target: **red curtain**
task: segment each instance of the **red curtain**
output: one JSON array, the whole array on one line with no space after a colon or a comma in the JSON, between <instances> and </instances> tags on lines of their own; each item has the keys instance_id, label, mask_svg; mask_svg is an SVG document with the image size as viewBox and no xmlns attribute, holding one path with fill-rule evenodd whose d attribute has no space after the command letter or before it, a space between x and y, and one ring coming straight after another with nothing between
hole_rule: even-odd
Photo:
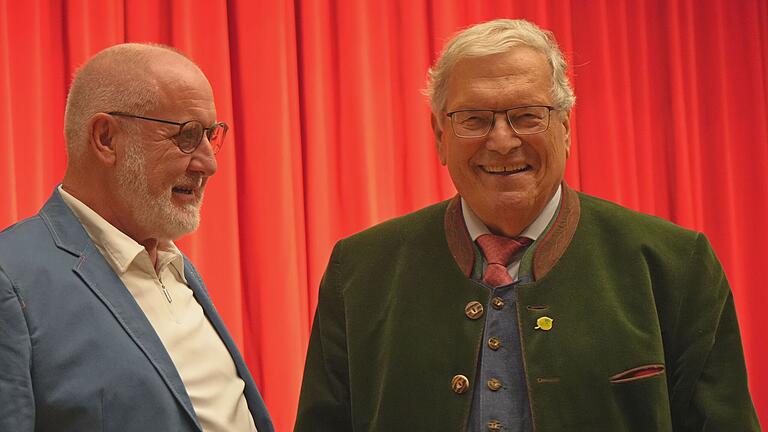
<instances>
[{"instance_id":1,"label":"red curtain","mask_svg":"<svg viewBox=\"0 0 768 432\"><path fill-rule=\"evenodd\" d=\"M759 273L768 255L763 248L768 239L768 101L768 7L764 0L555 0L541 1L401 0L269 1L113 0L0 0L0 228L35 213L62 177L64 168L63 109L71 75L90 55L110 45L128 41L154 41L178 47L197 61L213 85L219 117L234 127L219 157L219 172L209 184L200 231L178 242L199 268L218 307L248 361L279 431L292 429L318 283L335 240L368 226L451 196L455 192L445 170L438 164L430 129L428 104L421 93L426 71L448 36L464 26L497 17L526 18L554 31L573 66L571 72L578 100L573 116L574 142L566 177L573 187L707 233L724 266L734 290L754 399L763 422L768 422L768 352L761 315L768 307L768 291Z\"/></svg>"}]
</instances>

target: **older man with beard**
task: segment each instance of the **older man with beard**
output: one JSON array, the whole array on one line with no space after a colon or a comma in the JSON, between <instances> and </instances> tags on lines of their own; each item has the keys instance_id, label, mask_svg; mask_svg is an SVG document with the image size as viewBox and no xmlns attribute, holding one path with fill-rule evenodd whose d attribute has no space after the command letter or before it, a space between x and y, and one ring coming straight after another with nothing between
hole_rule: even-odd
<instances>
[{"instance_id":1,"label":"older man with beard","mask_svg":"<svg viewBox=\"0 0 768 432\"><path fill-rule=\"evenodd\" d=\"M243 360L214 307L197 271L171 241L198 228L199 211L206 183L217 170L215 154L221 147L228 125L217 121L211 86L199 68L187 58L169 47L126 43L109 48L92 57L77 73L67 99L65 133L69 158L65 178L36 216L22 221L0 233L0 431L257 431L273 431L265 405Z\"/></svg>"}]
</instances>

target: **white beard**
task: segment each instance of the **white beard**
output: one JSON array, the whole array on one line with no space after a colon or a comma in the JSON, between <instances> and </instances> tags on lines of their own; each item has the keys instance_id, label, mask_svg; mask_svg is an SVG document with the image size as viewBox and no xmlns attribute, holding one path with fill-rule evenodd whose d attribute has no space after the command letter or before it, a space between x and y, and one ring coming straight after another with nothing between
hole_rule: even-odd
<instances>
[{"instance_id":1,"label":"white beard","mask_svg":"<svg viewBox=\"0 0 768 432\"><path fill-rule=\"evenodd\" d=\"M174 240L197 229L200 221L200 215L199 210L202 199L196 203L179 206L172 203L172 192L170 188L158 194L153 195L149 188L146 172L145 158L138 142L131 142L126 149L126 158L123 164L117 166L118 192L121 198L126 201L133 214L133 221L153 238L160 240ZM186 175L181 179L192 179L192 176Z\"/></svg>"}]
</instances>

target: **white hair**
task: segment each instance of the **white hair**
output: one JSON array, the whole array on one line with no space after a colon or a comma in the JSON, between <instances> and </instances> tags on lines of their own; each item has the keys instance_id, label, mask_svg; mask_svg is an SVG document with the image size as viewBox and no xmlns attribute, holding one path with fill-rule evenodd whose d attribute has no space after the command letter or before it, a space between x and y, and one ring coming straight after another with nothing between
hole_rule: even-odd
<instances>
[{"instance_id":1,"label":"white hair","mask_svg":"<svg viewBox=\"0 0 768 432\"><path fill-rule=\"evenodd\" d=\"M551 92L554 104L558 108L568 112L575 104L575 97L566 73L567 64L552 33L524 20L497 19L472 26L460 31L447 43L433 67L429 69L426 93L430 101L432 112L437 116L445 108L448 81L451 71L458 61L465 57L481 57L506 52L515 47L523 46L531 48L545 55L552 69L552 87Z\"/></svg>"}]
</instances>

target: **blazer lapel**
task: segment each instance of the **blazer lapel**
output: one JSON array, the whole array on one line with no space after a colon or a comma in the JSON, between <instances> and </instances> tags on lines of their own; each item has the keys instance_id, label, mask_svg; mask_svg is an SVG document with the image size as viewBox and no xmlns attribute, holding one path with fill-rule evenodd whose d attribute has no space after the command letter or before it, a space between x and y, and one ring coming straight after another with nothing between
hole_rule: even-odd
<instances>
[{"instance_id":1,"label":"blazer lapel","mask_svg":"<svg viewBox=\"0 0 768 432\"><path fill-rule=\"evenodd\" d=\"M110 311L126 332L150 361L172 393L200 431L202 430L182 381L168 353L154 329L133 297L93 243L78 220L61 198L57 189L41 211L41 216L47 223L57 245L80 258L72 269Z\"/></svg>"}]
</instances>

